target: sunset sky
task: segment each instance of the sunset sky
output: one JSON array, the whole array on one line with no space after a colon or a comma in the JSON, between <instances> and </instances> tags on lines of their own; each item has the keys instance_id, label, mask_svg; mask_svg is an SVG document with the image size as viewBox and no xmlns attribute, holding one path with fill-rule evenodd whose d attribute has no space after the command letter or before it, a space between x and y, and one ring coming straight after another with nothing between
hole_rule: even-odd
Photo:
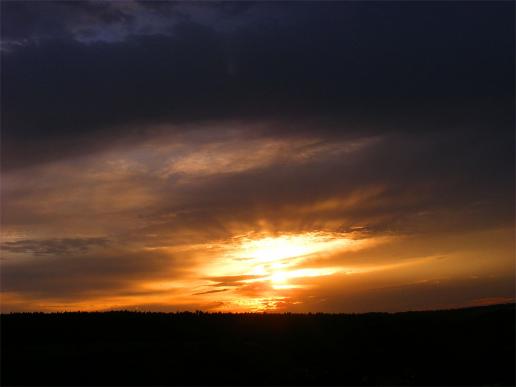
<instances>
[{"instance_id":1,"label":"sunset sky","mask_svg":"<svg viewBox=\"0 0 516 387\"><path fill-rule=\"evenodd\" d=\"M1 242L0 280L2 312L121 309L167 311L365 312L447 308L515 301L514 195L514 1L401 2L155 2L133 1L107 2L2 1Z\"/></svg>"}]
</instances>

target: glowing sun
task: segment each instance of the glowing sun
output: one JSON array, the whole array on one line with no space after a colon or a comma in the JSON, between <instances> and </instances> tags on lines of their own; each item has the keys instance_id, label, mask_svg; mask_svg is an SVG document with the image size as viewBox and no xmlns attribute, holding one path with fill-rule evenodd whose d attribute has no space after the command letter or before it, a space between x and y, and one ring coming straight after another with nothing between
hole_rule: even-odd
<instances>
[{"instance_id":1,"label":"glowing sun","mask_svg":"<svg viewBox=\"0 0 516 387\"><path fill-rule=\"evenodd\" d=\"M274 236L261 236L248 235L236 238L236 244L230 255L238 263L229 265L242 274L257 276L247 280L248 282L269 281L274 289L299 287L288 282L294 278L324 276L335 273L338 269L332 268L298 268L300 264L307 263L309 258L321 253L334 251L353 243L351 239L344 238L340 235L331 233L314 232L301 234Z\"/></svg>"},{"instance_id":2,"label":"glowing sun","mask_svg":"<svg viewBox=\"0 0 516 387\"><path fill-rule=\"evenodd\" d=\"M212 244L208 247L213 251L212 259L203 267L201 272L205 282L198 287L197 296L222 303L219 309L238 310L263 310L274 309L284 300L295 295L299 291L316 286L323 281L322 277L335 274L347 269L335 264L336 260L329 259L341 252L358 247L363 242L347 233L326 232L319 231L315 232L277 234L273 233L251 232Z\"/></svg>"}]
</instances>

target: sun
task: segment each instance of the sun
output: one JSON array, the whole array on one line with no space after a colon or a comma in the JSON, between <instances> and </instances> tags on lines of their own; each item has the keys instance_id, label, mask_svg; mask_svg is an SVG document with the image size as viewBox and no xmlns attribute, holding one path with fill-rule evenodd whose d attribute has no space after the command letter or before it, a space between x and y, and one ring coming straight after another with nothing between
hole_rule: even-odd
<instances>
[{"instance_id":1,"label":"sun","mask_svg":"<svg viewBox=\"0 0 516 387\"><path fill-rule=\"evenodd\" d=\"M280 271L272 271L274 272L270 275L270 279L272 283L276 285L279 284L284 284L288 279L288 275L286 272Z\"/></svg>"},{"instance_id":2,"label":"sun","mask_svg":"<svg viewBox=\"0 0 516 387\"><path fill-rule=\"evenodd\" d=\"M247 273L258 277L262 280L268 280L275 289L281 289L297 287L290 282L294 279L304 277L314 277L328 275L335 272L335 268L298 268L297 266L308 260L312 256L319 253L334 251L350 244L350 240L339 235L328 233L312 232L308 233L273 236L256 237L247 236L240 238L238 249L234 252L240 258L240 271L247 269Z\"/></svg>"},{"instance_id":3,"label":"sun","mask_svg":"<svg viewBox=\"0 0 516 387\"><path fill-rule=\"evenodd\" d=\"M318 249L310 238L303 236L281 236L279 237L268 237L260 239L244 241L242 245L242 252L244 257L254 259L261 262L267 262L280 261L287 258L303 256L313 252Z\"/></svg>"},{"instance_id":4,"label":"sun","mask_svg":"<svg viewBox=\"0 0 516 387\"><path fill-rule=\"evenodd\" d=\"M292 258L306 256L325 251L333 250L347 246L355 241L334 233L312 232L298 234L289 234L277 236L266 236L262 237L256 236L249 236L239 237L238 243L238 247L235 253L242 257L262 263L268 263L282 261Z\"/></svg>"},{"instance_id":5,"label":"sun","mask_svg":"<svg viewBox=\"0 0 516 387\"><path fill-rule=\"evenodd\" d=\"M286 233L281 234L261 232L253 232L237 235L216 245L211 245L214 252L213 260L203 268L206 283L202 285L204 292L197 292L205 298L224 302L226 306L233 305L235 310L248 309L256 310L276 308L286 298L293 297L304 290L320 285L325 277L340 273L343 269L333 258L340 252L356 248L359 241L351 235L344 233L315 231L314 232Z\"/></svg>"}]
</instances>

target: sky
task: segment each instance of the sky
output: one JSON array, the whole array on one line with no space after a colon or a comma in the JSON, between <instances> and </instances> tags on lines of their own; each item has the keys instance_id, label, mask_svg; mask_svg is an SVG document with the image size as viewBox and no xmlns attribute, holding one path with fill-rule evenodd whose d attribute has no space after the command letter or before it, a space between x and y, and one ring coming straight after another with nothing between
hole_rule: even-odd
<instances>
[{"instance_id":1,"label":"sky","mask_svg":"<svg viewBox=\"0 0 516 387\"><path fill-rule=\"evenodd\" d=\"M117 310L243 312L351 312L422 310L515 302L514 170L514 57L514 5L513 1L213 2L119 1L1 1L1 184L0 311Z\"/></svg>"}]
</instances>

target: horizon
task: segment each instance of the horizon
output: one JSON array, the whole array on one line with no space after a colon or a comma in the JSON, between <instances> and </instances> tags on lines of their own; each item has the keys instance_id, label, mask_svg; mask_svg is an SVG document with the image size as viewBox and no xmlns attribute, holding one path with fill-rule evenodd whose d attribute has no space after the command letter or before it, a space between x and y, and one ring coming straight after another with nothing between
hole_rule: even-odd
<instances>
[{"instance_id":1,"label":"horizon","mask_svg":"<svg viewBox=\"0 0 516 387\"><path fill-rule=\"evenodd\" d=\"M373 314L390 315L414 313L443 312L464 311L462 310L504 307L516 307L516 302L506 303L456 307L452 307L449 309L434 309L408 310L392 312L373 311L356 313L354 312L324 312L310 311L306 312L268 311L266 310L258 312L229 312L213 311L191 310L185 310L164 312L145 310L125 310L121 309L88 311L75 310L55 311L35 311L13 312L0 312L0 315L14 315L37 314L49 315L76 314L114 314L118 313L137 314L159 314L168 315L193 314L198 315L202 314L213 315L277 315L312 316L312 315L349 316L356 316Z\"/></svg>"}]
</instances>

